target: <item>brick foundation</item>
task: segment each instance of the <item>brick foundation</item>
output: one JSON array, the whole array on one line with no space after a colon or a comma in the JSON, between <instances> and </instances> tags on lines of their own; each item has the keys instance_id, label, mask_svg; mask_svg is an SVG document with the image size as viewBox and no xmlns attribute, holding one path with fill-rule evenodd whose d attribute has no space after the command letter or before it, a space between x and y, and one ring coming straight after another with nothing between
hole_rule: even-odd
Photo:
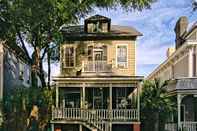
<instances>
[{"instance_id":1,"label":"brick foundation","mask_svg":"<svg viewBox=\"0 0 197 131\"><path fill-rule=\"evenodd\" d=\"M133 131L140 131L140 123L135 123L137 124L133 124Z\"/></svg>"}]
</instances>

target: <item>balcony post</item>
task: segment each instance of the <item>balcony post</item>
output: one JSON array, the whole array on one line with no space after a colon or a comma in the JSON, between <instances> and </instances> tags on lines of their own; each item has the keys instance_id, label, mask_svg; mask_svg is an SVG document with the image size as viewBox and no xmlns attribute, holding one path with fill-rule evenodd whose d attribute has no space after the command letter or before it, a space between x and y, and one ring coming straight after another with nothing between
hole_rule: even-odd
<instances>
[{"instance_id":1,"label":"balcony post","mask_svg":"<svg viewBox=\"0 0 197 131\"><path fill-rule=\"evenodd\" d=\"M56 88L55 86L56 90L56 107L59 107L59 88L57 82L56 84Z\"/></svg>"}]
</instances>

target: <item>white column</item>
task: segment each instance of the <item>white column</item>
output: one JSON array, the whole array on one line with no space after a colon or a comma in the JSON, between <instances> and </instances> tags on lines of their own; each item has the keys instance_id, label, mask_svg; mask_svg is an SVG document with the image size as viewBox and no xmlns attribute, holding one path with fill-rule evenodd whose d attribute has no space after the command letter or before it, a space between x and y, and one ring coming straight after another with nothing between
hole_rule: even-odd
<instances>
[{"instance_id":1,"label":"white column","mask_svg":"<svg viewBox=\"0 0 197 131\"><path fill-rule=\"evenodd\" d=\"M137 108L138 114L137 112L138 116L138 121L140 121L140 91L139 91L141 87L141 84L139 82L137 85Z\"/></svg>"},{"instance_id":2,"label":"white column","mask_svg":"<svg viewBox=\"0 0 197 131\"><path fill-rule=\"evenodd\" d=\"M181 127L181 94L177 94L177 101L178 115L178 131Z\"/></svg>"},{"instance_id":3,"label":"white column","mask_svg":"<svg viewBox=\"0 0 197 131\"><path fill-rule=\"evenodd\" d=\"M54 125L55 124L51 123L51 131L54 131Z\"/></svg>"},{"instance_id":4,"label":"white column","mask_svg":"<svg viewBox=\"0 0 197 131\"><path fill-rule=\"evenodd\" d=\"M79 126L79 131L83 131L83 128L81 124Z\"/></svg>"},{"instance_id":5,"label":"white column","mask_svg":"<svg viewBox=\"0 0 197 131\"><path fill-rule=\"evenodd\" d=\"M56 107L59 107L59 88L57 82L56 84L56 88L55 86L56 90Z\"/></svg>"},{"instance_id":6,"label":"white column","mask_svg":"<svg viewBox=\"0 0 197 131\"><path fill-rule=\"evenodd\" d=\"M193 48L190 48L188 54L188 77L193 77Z\"/></svg>"}]
</instances>

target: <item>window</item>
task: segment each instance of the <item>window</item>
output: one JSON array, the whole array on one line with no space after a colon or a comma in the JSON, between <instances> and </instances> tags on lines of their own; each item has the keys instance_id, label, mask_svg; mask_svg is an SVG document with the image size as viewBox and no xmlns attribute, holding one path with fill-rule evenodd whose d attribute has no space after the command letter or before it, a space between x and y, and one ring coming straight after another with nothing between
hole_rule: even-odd
<instances>
[{"instance_id":1,"label":"window","mask_svg":"<svg viewBox=\"0 0 197 131\"><path fill-rule=\"evenodd\" d=\"M97 32L95 33L102 32L108 32L108 23L106 22L98 22L100 21L93 23L86 24L89 26L87 26L89 34L90 33L92 33Z\"/></svg>"},{"instance_id":2,"label":"window","mask_svg":"<svg viewBox=\"0 0 197 131\"><path fill-rule=\"evenodd\" d=\"M127 51L127 45L118 45L117 48L117 67L120 68L127 68L127 54L128 56Z\"/></svg>"},{"instance_id":3,"label":"window","mask_svg":"<svg viewBox=\"0 0 197 131\"><path fill-rule=\"evenodd\" d=\"M65 50L65 67L74 67L75 65L75 48L73 47L66 47Z\"/></svg>"}]
</instances>

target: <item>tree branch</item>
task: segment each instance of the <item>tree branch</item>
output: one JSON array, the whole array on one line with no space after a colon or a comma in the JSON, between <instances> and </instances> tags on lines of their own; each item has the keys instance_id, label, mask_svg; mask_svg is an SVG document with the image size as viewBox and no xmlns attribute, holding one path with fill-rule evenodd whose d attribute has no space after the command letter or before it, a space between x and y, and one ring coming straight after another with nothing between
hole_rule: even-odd
<instances>
[{"instance_id":1,"label":"tree branch","mask_svg":"<svg viewBox=\"0 0 197 131\"><path fill-rule=\"evenodd\" d=\"M44 51L41 57L41 60L43 60L45 55L46 55L46 54L48 50L48 46L46 47L45 47Z\"/></svg>"},{"instance_id":2,"label":"tree branch","mask_svg":"<svg viewBox=\"0 0 197 131\"><path fill-rule=\"evenodd\" d=\"M31 57L30 57L26 47L23 39L20 32L17 30L17 34L22 45L22 47L26 55L30 62L31 62Z\"/></svg>"}]
</instances>

